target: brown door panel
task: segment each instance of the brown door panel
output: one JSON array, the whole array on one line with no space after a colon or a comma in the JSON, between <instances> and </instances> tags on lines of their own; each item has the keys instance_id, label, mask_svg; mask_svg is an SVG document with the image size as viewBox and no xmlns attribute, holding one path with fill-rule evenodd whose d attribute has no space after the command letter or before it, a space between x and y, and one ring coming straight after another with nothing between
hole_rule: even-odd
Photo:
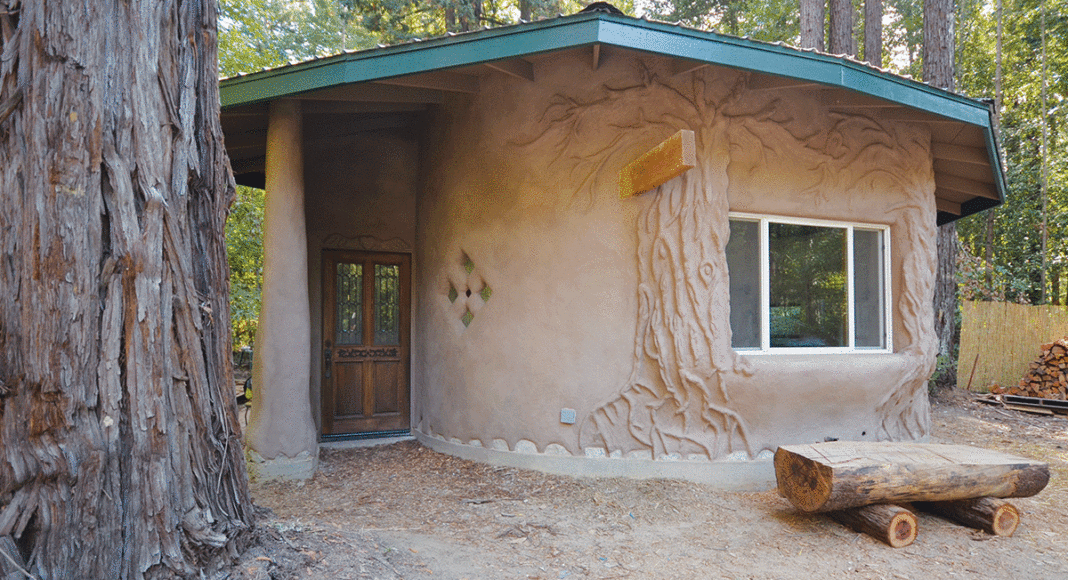
<instances>
[{"instance_id":1,"label":"brown door panel","mask_svg":"<svg viewBox=\"0 0 1068 580\"><path fill-rule=\"evenodd\" d=\"M410 257L402 254L376 253L328 250L323 255L323 331L322 422L324 435L340 435L410 428L409 396L410 310Z\"/></svg>"}]
</instances>

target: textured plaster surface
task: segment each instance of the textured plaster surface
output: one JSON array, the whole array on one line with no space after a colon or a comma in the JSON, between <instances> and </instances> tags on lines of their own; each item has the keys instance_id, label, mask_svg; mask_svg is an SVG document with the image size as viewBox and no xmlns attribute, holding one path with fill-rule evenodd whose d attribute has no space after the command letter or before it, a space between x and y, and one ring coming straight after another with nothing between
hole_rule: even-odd
<instances>
[{"instance_id":1,"label":"textured plaster surface","mask_svg":"<svg viewBox=\"0 0 1068 580\"><path fill-rule=\"evenodd\" d=\"M746 74L709 67L672 78L668 61L611 52L593 72L587 58L561 56L535 65L536 83L496 75L483 78L479 94L445 104L430 140L429 176L418 204L415 341L422 346L413 361L413 426L421 435L475 448L595 457L661 458L699 460L757 457L781 444L837 438L864 439L918 439L930 428L925 385L934 363L931 300L933 280L935 217L929 136L923 129L867 116L829 112L820 106L818 92L746 90ZM894 335L894 353L802 356L740 356L730 348L729 291L724 250L728 235L728 210L885 224L891 227ZM699 166L653 191L625 201L617 198L617 170L681 128L695 130ZM494 292L466 327L448 288L468 283L467 258ZM561 407L577 410L577 424L559 423Z\"/></svg>"},{"instance_id":2,"label":"textured plaster surface","mask_svg":"<svg viewBox=\"0 0 1068 580\"><path fill-rule=\"evenodd\" d=\"M317 438L308 396L310 327L304 201L301 105L295 101L282 100L271 103L267 140L265 221L264 226L264 268L261 310L257 332L253 372L253 401L246 441L254 456L262 459L249 467L271 474L270 461L278 459L286 472L293 460L306 467L311 458L317 457Z\"/></svg>"}]
</instances>

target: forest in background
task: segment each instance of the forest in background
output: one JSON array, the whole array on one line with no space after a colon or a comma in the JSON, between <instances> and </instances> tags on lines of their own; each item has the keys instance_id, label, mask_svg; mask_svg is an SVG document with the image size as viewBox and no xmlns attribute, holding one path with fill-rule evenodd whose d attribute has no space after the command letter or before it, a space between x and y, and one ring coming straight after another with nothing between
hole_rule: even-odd
<instances>
[{"instance_id":1,"label":"forest in background","mask_svg":"<svg viewBox=\"0 0 1068 580\"><path fill-rule=\"evenodd\" d=\"M1068 93L1068 0L956 0L955 5L955 46L954 69L956 92L972 97L1000 101L1000 136L1008 186L1006 203L997 209L959 220L958 283L962 299L1006 301L1029 304L1068 304L1068 166L1065 162L1068 125L1065 97ZM577 12L585 3L565 0L219 0L219 73L224 78L326 55L495 26ZM628 0L614 3L622 12L738 36L800 46L799 0ZM231 279L231 312L235 349L252 344L258 314L262 248L263 191L240 187L226 227ZM923 0L882 0L881 63L890 71L920 79L922 70ZM853 53L864 59L864 0L853 0Z\"/></svg>"}]
</instances>

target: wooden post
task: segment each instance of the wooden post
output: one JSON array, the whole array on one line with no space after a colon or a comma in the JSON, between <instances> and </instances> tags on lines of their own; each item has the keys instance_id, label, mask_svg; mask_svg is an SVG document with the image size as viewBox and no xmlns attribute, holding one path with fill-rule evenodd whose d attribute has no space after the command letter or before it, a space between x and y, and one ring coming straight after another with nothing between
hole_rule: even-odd
<instances>
[{"instance_id":1,"label":"wooden post","mask_svg":"<svg viewBox=\"0 0 1068 580\"><path fill-rule=\"evenodd\" d=\"M935 514L962 525L986 531L991 534L999 536L1012 536L1020 521L1019 512L1015 506L1003 500L988 497L972 499L940 502L915 502L914 507L919 510Z\"/></svg>"},{"instance_id":2,"label":"wooden post","mask_svg":"<svg viewBox=\"0 0 1068 580\"><path fill-rule=\"evenodd\" d=\"M619 175L620 197L624 199L653 189L688 170L696 166L695 137L692 130L681 130L623 168Z\"/></svg>"},{"instance_id":3,"label":"wooden post","mask_svg":"<svg viewBox=\"0 0 1068 580\"><path fill-rule=\"evenodd\" d=\"M834 520L859 532L865 533L895 548L911 545L918 535L918 525L916 516L907 509L891 504L877 504L831 512L827 514Z\"/></svg>"}]
</instances>

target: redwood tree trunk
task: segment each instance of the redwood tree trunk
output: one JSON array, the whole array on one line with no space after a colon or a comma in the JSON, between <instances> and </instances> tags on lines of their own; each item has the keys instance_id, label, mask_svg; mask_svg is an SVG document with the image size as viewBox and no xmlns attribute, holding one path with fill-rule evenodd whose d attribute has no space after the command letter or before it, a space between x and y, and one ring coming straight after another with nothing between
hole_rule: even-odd
<instances>
[{"instance_id":1,"label":"redwood tree trunk","mask_svg":"<svg viewBox=\"0 0 1068 580\"><path fill-rule=\"evenodd\" d=\"M799 6L800 24L800 42L802 48L812 48L820 51L824 51L825 15L826 0L800 0Z\"/></svg>"},{"instance_id":2,"label":"redwood tree trunk","mask_svg":"<svg viewBox=\"0 0 1068 580\"><path fill-rule=\"evenodd\" d=\"M213 0L0 1L0 104L21 90L23 100L0 124L0 417L0 549L0 577L16 572L15 565L40 578L145 578L194 577L219 562L252 522L229 363L228 294L223 224L233 192L219 126L216 63L215 5Z\"/></svg>"},{"instance_id":3,"label":"redwood tree trunk","mask_svg":"<svg viewBox=\"0 0 1068 580\"><path fill-rule=\"evenodd\" d=\"M876 67L882 67L882 21L883 13L882 0L865 0L864 5L865 14L864 19L864 60Z\"/></svg>"},{"instance_id":4,"label":"redwood tree trunk","mask_svg":"<svg viewBox=\"0 0 1068 580\"><path fill-rule=\"evenodd\" d=\"M830 0L829 52L833 54L840 54L855 55L855 50L853 44L853 6L851 0Z\"/></svg>"},{"instance_id":5,"label":"redwood tree trunk","mask_svg":"<svg viewBox=\"0 0 1068 580\"><path fill-rule=\"evenodd\" d=\"M933 86L950 90L954 89L954 51L953 0L924 0L924 43L923 74L925 82ZM938 264L935 288L935 326L939 347L938 354L942 357L951 357L956 340L956 328L955 317L957 305L956 267L957 249L957 235L955 222L939 227L937 246L938 250ZM955 361L945 367L947 372L938 379L946 384L956 384L956 365Z\"/></svg>"}]
</instances>

